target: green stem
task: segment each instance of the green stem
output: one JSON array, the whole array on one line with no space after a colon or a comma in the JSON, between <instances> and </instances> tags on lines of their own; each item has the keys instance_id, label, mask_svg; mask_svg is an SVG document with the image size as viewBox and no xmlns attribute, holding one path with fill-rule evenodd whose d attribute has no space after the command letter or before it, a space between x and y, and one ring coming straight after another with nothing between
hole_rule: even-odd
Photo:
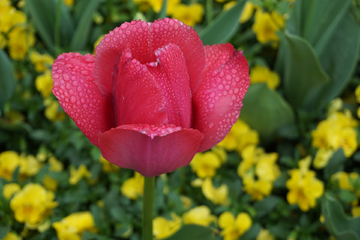
<instances>
[{"instance_id":1,"label":"green stem","mask_svg":"<svg viewBox=\"0 0 360 240\"><path fill-rule=\"evenodd\" d=\"M145 177L143 202L142 229L142 240L152 240L153 238L152 230L153 210L154 195L155 181L155 177Z\"/></svg>"}]
</instances>

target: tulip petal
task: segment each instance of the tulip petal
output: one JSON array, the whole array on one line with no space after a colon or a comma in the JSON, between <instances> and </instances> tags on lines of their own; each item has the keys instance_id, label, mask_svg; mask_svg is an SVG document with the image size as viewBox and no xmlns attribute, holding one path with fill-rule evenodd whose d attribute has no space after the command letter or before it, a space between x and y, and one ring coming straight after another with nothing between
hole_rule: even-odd
<instances>
[{"instance_id":1,"label":"tulip petal","mask_svg":"<svg viewBox=\"0 0 360 240\"><path fill-rule=\"evenodd\" d=\"M174 44L180 48L184 56L186 63L188 72L190 79L190 84L192 93L194 93L200 84L202 74L205 64L205 57L204 48L201 40L195 30L189 26L185 25L180 20L174 19L165 18L154 21L151 25L151 38L153 49L157 49L165 46L171 43Z\"/></svg>"},{"instance_id":2,"label":"tulip petal","mask_svg":"<svg viewBox=\"0 0 360 240\"><path fill-rule=\"evenodd\" d=\"M165 110L168 118L168 124L172 124L186 128L190 128L191 118L191 93L189 79L187 72L186 65L183 55L179 47L173 44L170 44L154 51L157 58L157 62L148 64L149 71L152 73L161 87L166 100Z\"/></svg>"},{"instance_id":3,"label":"tulip petal","mask_svg":"<svg viewBox=\"0 0 360 240\"><path fill-rule=\"evenodd\" d=\"M162 124L167 123L167 114L165 110L166 103L166 99L160 87L155 78L149 71L147 66L134 59L127 63L123 69L119 73L119 79L121 79L118 84L117 103L118 121L117 125L134 124Z\"/></svg>"},{"instance_id":4,"label":"tulip petal","mask_svg":"<svg viewBox=\"0 0 360 240\"><path fill-rule=\"evenodd\" d=\"M111 104L112 100L111 98L112 90L111 77L116 60L121 55L125 48L130 48L133 57L143 64L156 61L154 50L155 50L171 43L177 45L183 53L186 63L189 76L192 93L194 93L200 83L202 73L205 63L205 57L203 45L197 33L190 27L175 19L169 19L167 18L158 20L153 23L147 23L144 21L133 21L130 23L123 23L120 27L116 28L108 34L105 35L96 49L96 67L94 71L95 78L95 82L98 86L100 90L106 97Z\"/></svg>"},{"instance_id":5,"label":"tulip petal","mask_svg":"<svg viewBox=\"0 0 360 240\"><path fill-rule=\"evenodd\" d=\"M205 46L206 66L202 78L201 84L195 93L193 99L194 116L193 127L204 134L204 140L197 151L204 151L212 147L221 141L228 133L239 116L242 105L242 100L244 97L250 82L248 65L245 58L240 51L235 50L231 44L220 44L222 45Z\"/></svg>"},{"instance_id":6,"label":"tulip petal","mask_svg":"<svg viewBox=\"0 0 360 240\"><path fill-rule=\"evenodd\" d=\"M84 56L78 53L65 53L58 56L52 67L53 87L53 93L57 98L65 111L75 122L80 129L94 145L98 146L98 132L104 132L115 126L113 111L106 99L101 93L93 80L94 61L95 59L93 55L87 54Z\"/></svg>"},{"instance_id":7,"label":"tulip petal","mask_svg":"<svg viewBox=\"0 0 360 240\"><path fill-rule=\"evenodd\" d=\"M112 163L123 168L133 169L146 177L150 177L173 171L180 167L188 165L194 156L199 145L202 140L203 136L197 129L185 129L171 125L154 125L142 124L140 125L123 125L103 133L99 134L99 147L103 157Z\"/></svg>"}]
</instances>

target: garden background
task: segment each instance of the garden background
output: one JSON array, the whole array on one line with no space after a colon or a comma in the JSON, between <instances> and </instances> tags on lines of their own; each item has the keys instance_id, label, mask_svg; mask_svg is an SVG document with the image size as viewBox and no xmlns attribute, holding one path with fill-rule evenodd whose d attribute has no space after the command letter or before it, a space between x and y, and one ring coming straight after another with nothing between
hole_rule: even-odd
<instances>
[{"instance_id":1,"label":"garden background","mask_svg":"<svg viewBox=\"0 0 360 240\"><path fill-rule=\"evenodd\" d=\"M131 170L118 168L101 157L99 149L91 144L70 118L64 112L51 92L52 86L51 67L57 55L66 52L92 53L104 34L127 21L142 19L150 22L162 16L176 18L195 29L205 45L231 42L237 50L242 50L249 63L251 84L245 99L240 118L223 141L207 152L196 154L190 165L156 178L153 232L156 239L183 239L192 240L223 239L228 240L319 239L360 240L360 176L359 126L360 108L359 48L360 40L360 0L249 0L245 1L203 0L167 0L167 11L162 11L163 0L0 0L0 239L7 240L29 239L36 240L141 239L142 198L144 178Z\"/></svg>"}]
</instances>

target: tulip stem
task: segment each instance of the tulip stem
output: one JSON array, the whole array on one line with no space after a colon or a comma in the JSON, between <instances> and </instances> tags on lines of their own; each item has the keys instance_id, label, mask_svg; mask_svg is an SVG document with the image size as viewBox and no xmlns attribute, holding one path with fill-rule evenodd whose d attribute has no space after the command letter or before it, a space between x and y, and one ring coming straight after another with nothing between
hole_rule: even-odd
<instances>
[{"instance_id":1,"label":"tulip stem","mask_svg":"<svg viewBox=\"0 0 360 240\"><path fill-rule=\"evenodd\" d=\"M154 195L155 181L155 177L145 177L144 191L143 200L143 211L142 220L142 240L152 240L153 238L152 229L153 211Z\"/></svg>"}]
</instances>

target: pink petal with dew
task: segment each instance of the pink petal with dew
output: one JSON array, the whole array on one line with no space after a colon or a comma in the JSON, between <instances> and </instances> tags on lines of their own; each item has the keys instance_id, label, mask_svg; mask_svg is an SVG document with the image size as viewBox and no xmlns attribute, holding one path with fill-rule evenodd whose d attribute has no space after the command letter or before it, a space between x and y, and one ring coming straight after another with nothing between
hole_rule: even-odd
<instances>
[{"instance_id":1,"label":"pink petal with dew","mask_svg":"<svg viewBox=\"0 0 360 240\"><path fill-rule=\"evenodd\" d=\"M93 55L87 54L84 56L78 53L65 53L58 56L52 67L53 87L53 93L58 99L60 104L68 115L72 118L80 129L94 145L98 146L98 133L106 131L115 126L113 111L108 104L105 97L101 93L93 80L94 61L95 59Z\"/></svg>"},{"instance_id":2,"label":"pink petal with dew","mask_svg":"<svg viewBox=\"0 0 360 240\"><path fill-rule=\"evenodd\" d=\"M196 152L199 145L202 140L203 136L198 130L192 129L184 129L171 125L154 125L142 124L140 125L123 125L112 129L104 133L99 134L99 147L104 158L116 165L125 168L133 169L146 177L157 176L161 174L171 172L179 168L189 164Z\"/></svg>"},{"instance_id":3,"label":"pink petal with dew","mask_svg":"<svg viewBox=\"0 0 360 240\"><path fill-rule=\"evenodd\" d=\"M233 125L239 117L243 99L250 83L249 72L247 61L241 52L234 49L231 44L222 44L205 47L206 64L201 83L193 98L194 118L193 127L204 134L204 139L198 151L204 151L214 146L222 140L228 133Z\"/></svg>"}]
</instances>

